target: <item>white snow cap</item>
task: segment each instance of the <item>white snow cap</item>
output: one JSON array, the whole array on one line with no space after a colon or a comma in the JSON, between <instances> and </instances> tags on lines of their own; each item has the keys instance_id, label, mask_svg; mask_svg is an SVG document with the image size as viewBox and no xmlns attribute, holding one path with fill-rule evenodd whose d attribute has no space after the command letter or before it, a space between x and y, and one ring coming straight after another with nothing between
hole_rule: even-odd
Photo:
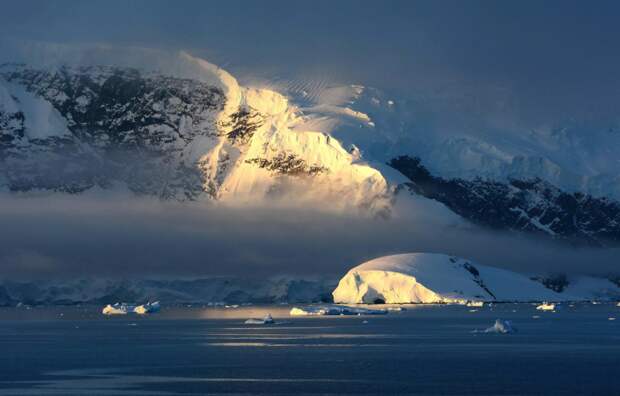
<instances>
[{"instance_id":1,"label":"white snow cap","mask_svg":"<svg viewBox=\"0 0 620 396\"><path fill-rule=\"evenodd\" d=\"M509 271L481 265L468 260L442 254L420 253L412 253L381 257L364 263L350 270L340 281L337 287L333 292L334 302L339 303L464 303L468 301L557 301L563 297L523 275Z\"/></svg>"}]
</instances>

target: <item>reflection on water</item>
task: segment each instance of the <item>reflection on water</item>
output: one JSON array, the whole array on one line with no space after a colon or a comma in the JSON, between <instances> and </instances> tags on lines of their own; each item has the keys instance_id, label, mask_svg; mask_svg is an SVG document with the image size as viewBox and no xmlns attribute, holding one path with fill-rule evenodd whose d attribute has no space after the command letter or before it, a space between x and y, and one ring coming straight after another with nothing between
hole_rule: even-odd
<instances>
[{"instance_id":1,"label":"reflection on water","mask_svg":"<svg viewBox=\"0 0 620 396\"><path fill-rule=\"evenodd\" d=\"M22 384L29 386L26 388L0 389L0 395L21 395L25 394L48 395L82 395L96 390L96 395L172 395L177 393L173 392L150 390L143 389L155 385L167 385L179 388L185 385L196 385L214 383L222 384L231 383L309 383L362 383L367 382L362 380L352 380L328 378L259 378L237 377L209 377L156 376L136 375L124 373L119 369L101 370L75 370L57 371L46 373L48 379L44 381L13 381L14 385L18 386Z\"/></svg>"},{"instance_id":2,"label":"reflection on water","mask_svg":"<svg viewBox=\"0 0 620 396\"><path fill-rule=\"evenodd\" d=\"M203 344L201 345L210 346L233 347L277 347L281 348L286 347L290 348L303 347L319 347L328 348L330 347L339 348L374 347L390 347L395 345L383 344L359 343L341 344L343 343L331 343L327 344L317 343L276 343L254 342L213 342Z\"/></svg>"}]
</instances>

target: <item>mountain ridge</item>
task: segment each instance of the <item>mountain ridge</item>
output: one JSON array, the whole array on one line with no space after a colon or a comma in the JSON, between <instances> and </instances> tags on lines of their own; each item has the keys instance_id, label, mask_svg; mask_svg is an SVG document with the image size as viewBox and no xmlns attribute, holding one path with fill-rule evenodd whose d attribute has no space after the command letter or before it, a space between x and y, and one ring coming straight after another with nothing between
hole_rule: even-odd
<instances>
[{"instance_id":1,"label":"mountain ridge","mask_svg":"<svg viewBox=\"0 0 620 396\"><path fill-rule=\"evenodd\" d=\"M429 141L429 132L415 125L415 103L392 98L378 90L358 85L322 88L318 93L302 89L280 93L271 89L240 86L232 74L183 52L178 59L191 71L177 76L130 67L106 66L62 66L39 69L22 64L4 64L0 69L0 190L10 193L42 191L78 194L94 188L113 189L122 184L136 195L154 196L165 200L219 202L229 205L268 202L278 205L310 206L329 211L387 218L402 215L394 211L396 201L409 199L402 191L439 202L467 221L489 228L531 233L582 245L613 246L620 241L620 206L612 195L598 198L583 192L572 192L540 177L512 177L510 171L499 178L480 164L490 164L492 169L504 169L498 159L546 174L553 160L543 158L535 167L536 154L526 159L500 151L499 146L466 138L450 137L446 153L457 154L452 160L441 153L440 161L452 161L451 169L458 169L462 161L470 161L481 174L472 178L467 168L462 178L451 172L434 173L438 162L431 161L442 140ZM403 175L395 177L379 166L385 162ZM424 165L414 154L428 149ZM470 144L478 145L473 153Z\"/></svg>"}]
</instances>

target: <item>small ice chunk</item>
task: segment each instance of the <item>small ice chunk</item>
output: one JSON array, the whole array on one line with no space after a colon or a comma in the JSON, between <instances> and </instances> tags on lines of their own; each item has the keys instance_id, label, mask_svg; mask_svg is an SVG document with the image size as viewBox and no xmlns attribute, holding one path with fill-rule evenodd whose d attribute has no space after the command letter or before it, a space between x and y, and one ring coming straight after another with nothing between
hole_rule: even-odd
<instances>
[{"instance_id":1,"label":"small ice chunk","mask_svg":"<svg viewBox=\"0 0 620 396\"><path fill-rule=\"evenodd\" d=\"M543 302L543 303L537 306L536 309L542 311L551 311L555 310L555 305L556 304Z\"/></svg>"},{"instance_id":2,"label":"small ice chunk","mask_svg":"<svg viewBox=\"0 0 620 396\"><path fill-rule=\"evenodd\" d=\"M267 314L266 316L261 319L251 318L245 321L245 324L262 324L260 325L269 324L275 324L275 322L271 315L272 314Z\"/></svg>"},{"instance_id":3,"label":"small ice chunk","mask_svg":"<svg viewBox=\"0 0 620 396\"><path fill-rule=\"evenodd\" d=\"M102 311L102 314L107 315L126 315L128 312L128 306L124 304L117 303L113 305L109 304L104 307Z\"/></svg>"},{"instance_id":4,"label":"small ice chunk","mask_svg":"<svg viewBox=\"0 0 620 396\"><path fill-rule=\"evenodd\" d=\"M488 333L492 333L507 334L516 332L516 330L513 326L511 321L499 319L496 319L495 324L491 327L488 328L483 332Z\"/></svg>"},{"instance_id":5,"label":"small ice chunk","mask_svg":"<svg viewBox=\"0 0 620 396\"><path fill-rule=\"evenodd\" d=\"M297 307L292 308L289 314L292 316L332 316L355 315L378 315L387 314L389 310L378 310L335 305L333 306L323 306L299 308Z\"/></svg>"},{"instance_id":6,"label":"small ice chunk","mask_svg":"<svg viewBox=\"0 0 620 396\"><path fill-rule=\"evenodd\" d=\"M141 315L153 313L158 312L160 309L160 304L157 300L156 302L144 304L136 307L133 310L134 313Z\"/></svg>"},{"instance_id":7,"label":"small ice chunk","mask_svg":"<svg viewBox=\"0 0 620 396\"><path fill-rule=\"evenodd\" d=\"M468 301L466 304L467 307L482 307L484 306L484 302L482 301Z\"/></svg>"}]
</instances>

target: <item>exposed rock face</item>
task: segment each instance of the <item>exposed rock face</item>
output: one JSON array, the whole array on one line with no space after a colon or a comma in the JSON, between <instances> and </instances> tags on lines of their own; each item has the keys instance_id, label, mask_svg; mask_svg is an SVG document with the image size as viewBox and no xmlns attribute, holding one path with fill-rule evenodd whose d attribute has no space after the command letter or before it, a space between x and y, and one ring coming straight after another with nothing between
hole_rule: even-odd
<instances>
[{"instance_id":1,"label":"exposed rock face","mask_svg":"<svg viewBox=\"0 0 620 396\"><path fill-rule=\"evenodd\" d=\"M403 186L406 190L441 202L458 214L475 223L497 229L529 232L548 235L554 238L603 246L620 242L620 203L607 198L597 198L580 193L567 193L540 179L526 181L522 180L511 180L506 183L480 179L473 180L449 179L434 176L421 164L420 159L403 156L390 160L390 165L412 180Z\"/></svg>"},{"instance_id":2,"label":"exposed rock face","mask_svg":"<svg viewBox=\"0 0 620 396\"><path fill-rule=\"evenodd\" d=\"M366 165L355 163L356 159L340 146L339 142L325 134L299 129L303 120L283 96L270 90L239 87L233 77L211 65L205 66L216 79L208 82L119 67L62 67L54 69L36 69L23 65L5 65L0 68L0 188L18 193L38 190L78 193L97 187L127 189L136 194L176 200L212 200L260 203L297 200L301 204L322 204L327 201L334 210L353 209L375 214L389 211L390 191L380 172Z\"/></svg>"},{"instance_id":3,"label":"exposed rock face","mask_svg":"<svg viewBox=\"0 0 620 396\"><path fill-rule=\"evenodd\" d=\"M38 189L77 193L96 186L107 188L116 182L122 181L135 193L165 197L194 198L202 193L200 175L190 162L184 160L183 150L199 136L214 137L218 135L215 120L226 100L221 90L201 82L152 74L143 74L136 70L107 67L61 68L57 70L36 70L21 66L1 68L0 77L5 80L3 105L0 109L1 134L0 158L3 162L5 183L11 191L26 191Z\"/></svg>"}]
</instances>

